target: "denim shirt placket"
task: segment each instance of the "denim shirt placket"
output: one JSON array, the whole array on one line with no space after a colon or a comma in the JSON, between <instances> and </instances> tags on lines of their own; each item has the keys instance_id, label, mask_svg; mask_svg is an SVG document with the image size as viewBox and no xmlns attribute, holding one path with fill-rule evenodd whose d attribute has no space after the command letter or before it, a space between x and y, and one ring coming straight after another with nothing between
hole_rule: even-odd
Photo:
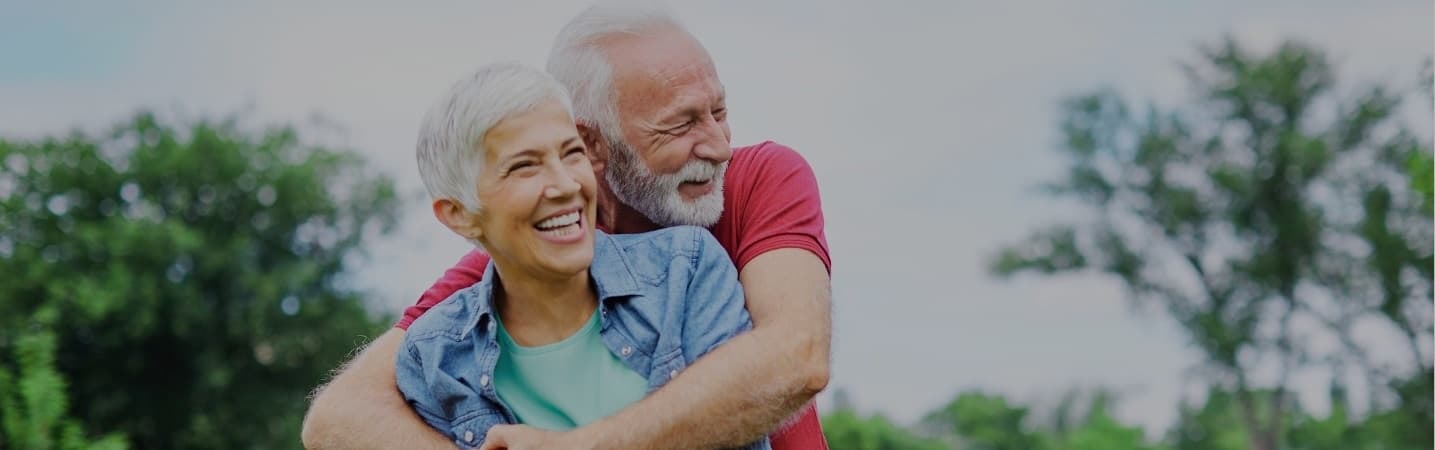
<instances>
[{"instance_id":1,"label":"denim shirt placket","mask_svg":"<svg viewBox=\"0 0 1435 450\"><path fill-rule=\"evenodd\" d=\"M501 356L502 349L497 340L495 322L491 316L483 318L488 322L483 327L481 345L486 346L485 351L479 352L479 366L484 369L481 375L480 390L482 396L497 405L506 423L513 424L519 423L510 406L505 403L497 393L493 375L496 371L497 363ZM600 299L599 308L600 337L610 352L619 357L627 367L637 373L643 374L645 379L651 379L646 375L651 367L651 355L617 331L613 329L612 322L607 319L609 307L607 301ZM651 392L659 386L649 383L648 391Z\"/></svg>"},{"instance_id":2,"label":"denim shirt placket","mask_svg":"<svg viewBox=\"0 0 1435 450\"><path fill-rule=\"evenodd\" d=\"M496 391L494 376L496 372L497 363L501 355L501 347L498 343L497 337L496 323L492 316L482 318L488 322L484 327L483 338L480 345L485 345L485 351L479 352L479 367L483 367L480 390L482 397L496 404L506 423L511 424L519 423L511 408L499 396Z\"/></svg>"},{"instance_id":3,"label":"denim shirt placket","mask_svg":"<svg viewBox=\"0 0 1435 450\"><path fill-rule=\"evenodd\" d=\"M613 329L614 325L608 318L610 308L608 299L600 299L599 306L600 338L611 353L616 356L631 370L640 375L646 380L651 379L648 375L651 365L651 356L647 350L638 345L618 330ZM648 392L652 392L657 387L650 382L648 388Z\"/></svg>"}]
</instances>

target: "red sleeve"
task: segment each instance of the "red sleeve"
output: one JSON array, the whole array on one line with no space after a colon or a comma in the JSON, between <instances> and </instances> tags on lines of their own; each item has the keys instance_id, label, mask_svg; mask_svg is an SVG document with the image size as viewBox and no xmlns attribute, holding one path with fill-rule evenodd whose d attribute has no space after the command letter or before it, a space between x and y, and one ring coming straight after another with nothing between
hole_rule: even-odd
<instances>
[{"instance_id":1,"label":"red sleeve","mask_svg":"<svg viewBox=\"0 0 1435 450\"><path fill-rule=\"evenodd\" d=\"M770 436L772 450L827 450L828 446L814 402L810 404L801 411L796 421L781 427Z\"/></svg>"},{"instance_id":2,"label":"red sleeve","mask_svg":"<svg viewBox=\"0 0 1435 450\"><path fill-rule=\"evenodd\" d=\"M825 235L820 196L815 175L806 160L793 149L770 141L758 145L743 156L751 159L740 164L745 173L733 174L752 178L739 180L730 179L736 198L727 206L735 222L732 226L735 248L729 248L737 268L741 270L749 261L766 252L782 248L806 249L820 258L830 275L831 261ZM771 436L773 450L815 450L828 448L815 405L809 405L800 414L796 421L778 429ZM730 165L729 170L735 170L735 163Z\"/></svg>"},{"instance_id":3,"label":"red sleeve","mask_svg":"<svg viewBox=\"0 0 1435 450\"><path fill-rule=\"evenodd\" d=\"M456 291L471 286L480 280L490 259L487 254L479 250L475 249L460 259L457 264L450 268L429 288L421 295L416 304L406 308L403 315L395 326L406 331L412 322L435 305L446 299Z\"/></svg>"},{"instance_id":4,"label":"red sleeve","mask_svg":"<svg viewBox=\"0 0 1435 450\"><path fill-rule=\"evenodd\" d=\"M750 156L753 160L744 165L751 173L752 179L740 184L750 189L744 193L740 211L734 216L740 237L737 241L737 248L733 249L734 262L740 270L752 259L768 251L781 248L795 248L807 250L818 256L830 274L831 262L825 236L820 197L815 175L805 159L793 149L773 142L766 142L755 147Z\"/></svg>"}]
</instances>

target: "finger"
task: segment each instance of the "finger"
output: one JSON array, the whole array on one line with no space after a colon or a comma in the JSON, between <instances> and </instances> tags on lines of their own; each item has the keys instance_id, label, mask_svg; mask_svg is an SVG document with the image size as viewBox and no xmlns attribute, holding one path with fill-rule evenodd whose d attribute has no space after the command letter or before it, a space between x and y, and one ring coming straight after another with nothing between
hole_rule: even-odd
<instances>
[{"instance_id":1,"label":"finger","mask_svg":"<svg viewBox=\"0 0 1435 450\"><path fill-rule=\"evenodd\" d=\"M511 425L495 425L489 429L485 436L484 442L479 450L487 450L506 449L508 446L508 436L512 430L517 428Z\"/></svg>"},{"instance_id":2,"label":"finger","mask_svg":"<svg viewBox=\"0 0 1435 450\"><path fill-rule=\"evenodd\" d=\"M502 450L507 449L507 444L501 437L497 438L491 434L490 434L479 448L479 450Z\"/></svg>"}]
</instances>

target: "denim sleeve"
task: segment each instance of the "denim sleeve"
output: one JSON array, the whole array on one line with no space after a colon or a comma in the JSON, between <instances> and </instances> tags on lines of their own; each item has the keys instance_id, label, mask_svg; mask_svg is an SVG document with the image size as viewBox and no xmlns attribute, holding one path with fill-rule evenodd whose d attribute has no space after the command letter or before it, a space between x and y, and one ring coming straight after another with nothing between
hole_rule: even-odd
<instances>
[{"instance_id":1,"label":"denim sleeve","mask_svg":"<svg viewBox=\"0 0 1435 450\"><path fill-rule=\"evenodd\" d=\"M693 361L735 336L751 328L750 316L745 307L745 299L736 269L727 254L714 237L707 230L695 229L694 272L686 292L683 349L685 355Z\"/></svg>"},{"instance_id":2,"label":"denim sleeve","mask_svg":"<svg viewBox=\"0 0 1435 450\"><path fill-rule=\"evenodd\" d=\"M707 230L696 229L694 272L687 290L686 311L684 326L683 352L692 362L737 335L750 329L752 325L749 314L745 307L745 299L742 287L739 282L737 270L725 250ZM741 448L745 450L771 450L770 440L766 437Z\"/></svg>"},{"instance_id":3,"label":"denim sleeve","mask_svg":"<svg viewBox=\"0 0 1435 450\"><path fill-rule=\"evenodd\" d=\"M450 435L451 424L438 413L441 409L438 401L432 394L427 382L422 361L417 351L416 342L406 339L397 355L395 375L398 387L407 404L428 424L446 436Z\"/></svg>"}]
</instances>

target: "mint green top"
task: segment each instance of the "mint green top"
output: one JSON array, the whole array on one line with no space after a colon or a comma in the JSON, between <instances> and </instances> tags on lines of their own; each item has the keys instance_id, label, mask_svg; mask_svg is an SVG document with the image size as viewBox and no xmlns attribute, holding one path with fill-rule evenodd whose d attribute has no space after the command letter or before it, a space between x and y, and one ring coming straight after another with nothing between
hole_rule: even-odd
<instances>
[{"instance_id":1,"label":"mint green top","mask_svg":"<svg viewBox=\"0 0 1435 450\"><path fill-rule=\"evenodd\" d=\"M516 343L498 320L500 355L495 370L494 387L502 400L520 423L548 430L563 431L575 428L612 414L645 396L649 385L644 378L628 367L606 347L601 339L599 315L596 309L589 321L573 335L555 343L534 347L525 347Z\"/></svg>"}]
</instances>

